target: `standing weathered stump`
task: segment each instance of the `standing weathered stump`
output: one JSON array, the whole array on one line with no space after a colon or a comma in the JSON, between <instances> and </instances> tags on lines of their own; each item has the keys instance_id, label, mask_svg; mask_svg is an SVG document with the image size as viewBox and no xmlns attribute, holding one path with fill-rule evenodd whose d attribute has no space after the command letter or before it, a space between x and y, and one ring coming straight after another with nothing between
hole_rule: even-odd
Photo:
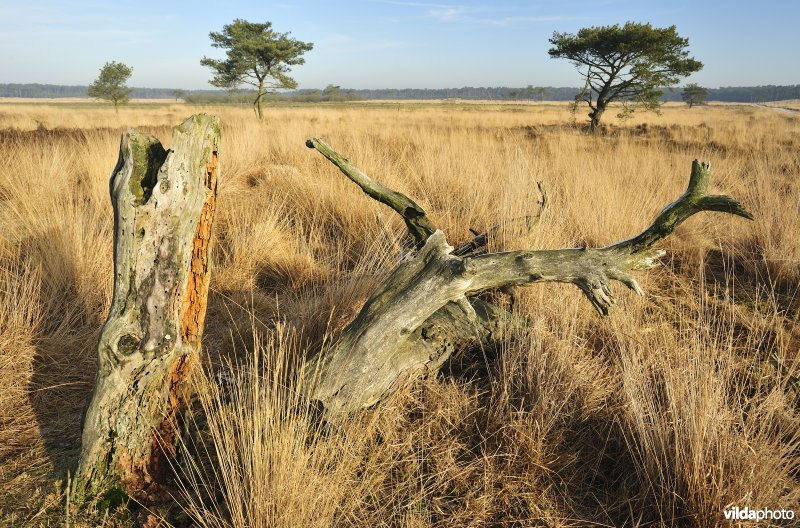
<instances>
[{"instance_id":1,"label":"standing weathered stump","mask_svg":"<svg viewBox=\"0 0 800 528\"><path fill-rule=\"evenodd\" d=\"M156 138L129 129L121 138L119 161L111 177L110 189L115 218L114 263L114 293L111 308L100 337L98 370L94 391L83 425L81 456L76 481L78 496L92 496L113 485L139 500L153 500L164 478L176 445L176 419L183 403L182 386L199 353L210 277L208 255L217 189L220 128L216 117L196 114L175 129L170 150L165 150Z\"/></svg>"}]
</instances>

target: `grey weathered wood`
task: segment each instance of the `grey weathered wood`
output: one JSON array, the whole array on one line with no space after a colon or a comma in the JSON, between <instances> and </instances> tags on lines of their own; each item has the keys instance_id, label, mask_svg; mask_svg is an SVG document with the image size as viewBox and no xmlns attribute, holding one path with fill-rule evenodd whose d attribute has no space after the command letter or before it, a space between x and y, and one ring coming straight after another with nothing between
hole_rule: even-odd
<instances>
[{"instance_id":1,"label":"grey weathered wood","mask_svg":"<svg viewBox=\"0 0 800 528\"><path fill-rule=\"evenodd\" d=\"M533 251L519 251L471 256L457 256L440 230L431 234L414 257L398 265L378 291L372 295L356 317L329 348L321 352L309 365L308 373L315 378L308 391L309 397L324 404L327 420L337 420L353 412L373 405L391 393L401 379L438 369L448 352L422 336L427 321L437 319L462 322L451 333L450 343L464 338L474 328L474 336L485 336L496 323L491 314L483 317L475 311L471 297L486 290L542 282L564 282L578 286L602 316L607 315L614 300L611 289L611 281L619 281L641 295L642 291L630 272L656 266L664 251L653 247L686 219L699 211L723 211L751 219L751 215L737 202L728 196L708 195L709 165L694 161L687 191L662 211L650 227L635 237L600 248L580 248ZM343 158L325 154L333 161Z\"/></svg>"},{"instance_id":2,"label":"grey weathered wood","mask_svg":"<svg viewBox=\"0 0 800 528\"><path fill-rule=\"evenodd\" d=\"M158 492L176 442L176 418L182 407L182 386L199 353L209 282L209 253L219 171L218 160L220 129L217 117L197 114L175 128L170 149L166 151L155 137L129 129L121 138L119 160L111 177L110 190L115 219L113 301L98 344L98 369L94 391L84 420L81 455L75 480L78 496L94 495L114 485L139 500L151 500Z\"/></svg>"},{"instance_id":3,"label":"grey weathered wood","mask_svg":"<svg viewBox=\"0 0 800 528\"><path fill-rule=\"evenodd\" d=\"M349 179L355 183L368 195L378 201L387 205L403 217L409 232L418 248L423 246L427 239L436 229L422 208L406 195L393 190L370 178L319 138L313 138L306 141L307 147L316 149L339 168Z\"/></svg>"}]
</instances>

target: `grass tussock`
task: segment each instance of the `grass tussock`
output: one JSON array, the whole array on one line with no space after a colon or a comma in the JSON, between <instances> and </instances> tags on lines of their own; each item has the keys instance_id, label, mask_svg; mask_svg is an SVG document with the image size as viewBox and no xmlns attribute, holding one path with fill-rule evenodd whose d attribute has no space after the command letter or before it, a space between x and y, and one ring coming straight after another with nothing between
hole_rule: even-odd
<instances>
[{"instance_id":1,"label":"grass tussock","mask_svg":"<svg viewBox=\"0 0 800 528\"><path fill-rule=\"evenodd\" d=\"M184 517L203 527L348 526L719 526L728 506L800 510L800 330L797 323L800 310L800 146L797 117L766 109L725 107L665 108L664 116L640 115L593 138L572 125L568 110L558 105L470 105L464 106L364 105L284 107L270 111L262 124L238 108L207 108L223 118L222 172L203 368L194 379L198 394L176 477ZM67 471L77 456L81 414L94 377L96 340L111 298L113 221L107 195L108 176L115 163L120 132L131 125L168 141L171 127L184 118L188 108L179 105L119 110L31 105L1 105L0 165L0 525L127 525L125 515L75 516L64 493ZM636 233L685 188L692 158L712 162L714 190L740 198L757 218L754 223L711 213L693 218L665 243L664 267L638 276L648 294L643 300L624 293L612 317L601 320L575 288L546 284L522 290L514 308L530 324L493 349L471 351L439 376L408 386L379 408L338 427L322 427L298 395L295 371L304 358L348 323L404 250L404 226L392 211L367 198L303 142L309 136L321 136L371 176L415 198L454 245L470 239L470 230L502 225L492 250L605 244ZM536 206L538 180L544 180L550 199L549 213L530 231L518 220Z\"/></svg>"}]
</instances>

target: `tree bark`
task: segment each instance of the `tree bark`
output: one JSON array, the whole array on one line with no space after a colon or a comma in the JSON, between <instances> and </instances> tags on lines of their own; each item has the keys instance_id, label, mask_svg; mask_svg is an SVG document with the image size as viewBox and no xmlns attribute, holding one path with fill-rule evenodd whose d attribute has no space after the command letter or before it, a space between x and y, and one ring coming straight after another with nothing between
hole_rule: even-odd
<instances>
[{"instance_id":1,"label":"tree bark","mask_svg":"<svg viewBox=\"0 0 800 528\"><path fill-rule=\"evenodd\" d=\"M687 191L662 211L650 227L638 235L602 248L579 248L482 254L466 254L449 246L444 234L438 230L429 235L414 257L398 265L378 291L371 296L360 312L332 345L313 358L306 371L310 379L308 397L323 404L327 421L338 421L354 412L374 405L392 393L403 379L436 371L456 348L471 340L479 342L501 334L509 318L503 310L482 301L479 311L474 295L488 290L548 281L569 283L578 286L601 315L607 315L614 301L610 282L618 280L642 296L642 291L630 271L654 267L664 251L653 247L685 220L699 211L721 211L752 219L751 215L736 201L726 196L708 195L709 165L694 161ZM344 157L331 155L332 149L319 139L307 141L308 146L318 149L346 173L353 171ZM428 228L434 228L422 209L405 195L400 199L414 205L406 208L392 207L399 212L413 211L414 218L425 218ZM389 190L377 199L385 203L394 203L388 196L401 194ZM441 339L441 333L428 329L449 327L448 339ZM372 196L377 186L372 184L366 192Z\"/></svg>"},{"instance_id":2,"label":"tree bark","mask_svg":"<svg viewBox=\"0 0 800 528\"><path fill-rule=\"evenodd\" d=\"M259 83L258 87L257 94L254 104L254 109L258 119L262 120L263 116L262 109L262 99L265 93L264 90L264 81L259 78Z\"/></svg>"},{"instance_id":3,"label":"tree bark","mask_svg":"<svg viewBox=\"0 0 800 528\"><path fill-rule=\"evenodd\" d=\"M116 486L139 501L152 501L158 496L177 440L177 420L182 408L184 383L199 354L210 276L209 253L219 171L218 165L219 125L216 117L197 114L175 128L170 150L165 150L156 138L129 129L121 138L119 160L111 177L110 190L115 220L113 301L98 344L98 369L94 391L84 419L80 460L75 481L77 498L88 498Z\"/></svg>"},{"instance_id":4,"label":"tree bark","mask_svg":"<svg viewBox=\"0 0 800 528\"><path fill-rule=\"evenodd\" d=\"M601 118L606 109L607 103L598 99L595 107L589 115L590 119L590 132L595 133L599 127Z\"/></svg>"}]
</instances>

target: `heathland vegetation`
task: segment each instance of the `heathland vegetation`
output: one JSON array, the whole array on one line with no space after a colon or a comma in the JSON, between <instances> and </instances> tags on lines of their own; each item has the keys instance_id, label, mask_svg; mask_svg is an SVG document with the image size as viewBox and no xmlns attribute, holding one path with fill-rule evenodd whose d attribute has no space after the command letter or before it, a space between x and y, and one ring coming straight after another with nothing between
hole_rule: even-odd
<instances>
[{"instance_id":1,"label":"heathland vegetation","mask_svg":"<svg viewBox=\"0 0 800 528\"><path fill-rule=\"evenodd\" d=\"M371 106L352 104L271 108L261 123L245 107L199 107L222 118L221 177L203 367L194 380L198 396L175 477L184 511L199 526L327 526L610 525L715 526L730 506L795 508L800 500L800 410L800 334L798 330L800 266L800 143L798 115L761 108L667 105L661 115L637 115L592 137L576 127L566 105ZM123 510L101 513L126 497L104 496L97 513L75 514L67 488L68 470L77 458L81 415L94 378L98 334L111 300L113 218L108 199L108 177L117 158L120 131L132 126L168 141L171 128L186 116L184 105L125 108L1 104L0 239L0 525L125 526L133 521ZM293 370L348 322L405 251L405 228L395 213L367 198L303 143L310 136L323 136L368 174L414 197L455 245L500 222L491 250L600 246L639 231L685 187L692 158L712 162L714 191L738 197L755 216L754 222L715 213L693 216L666 244L662 268L637 275L648 296L618 295L621 306L608 318L600 318L575 288L549 284L520 290L512 309L528 323L495 347L465 351L437 376L408 385L374 411L337 426L323 429L299 399ZM521 222L536 201L538 180L549 190L549 212L533 227Z\"/></svg>"}]
</instances>

